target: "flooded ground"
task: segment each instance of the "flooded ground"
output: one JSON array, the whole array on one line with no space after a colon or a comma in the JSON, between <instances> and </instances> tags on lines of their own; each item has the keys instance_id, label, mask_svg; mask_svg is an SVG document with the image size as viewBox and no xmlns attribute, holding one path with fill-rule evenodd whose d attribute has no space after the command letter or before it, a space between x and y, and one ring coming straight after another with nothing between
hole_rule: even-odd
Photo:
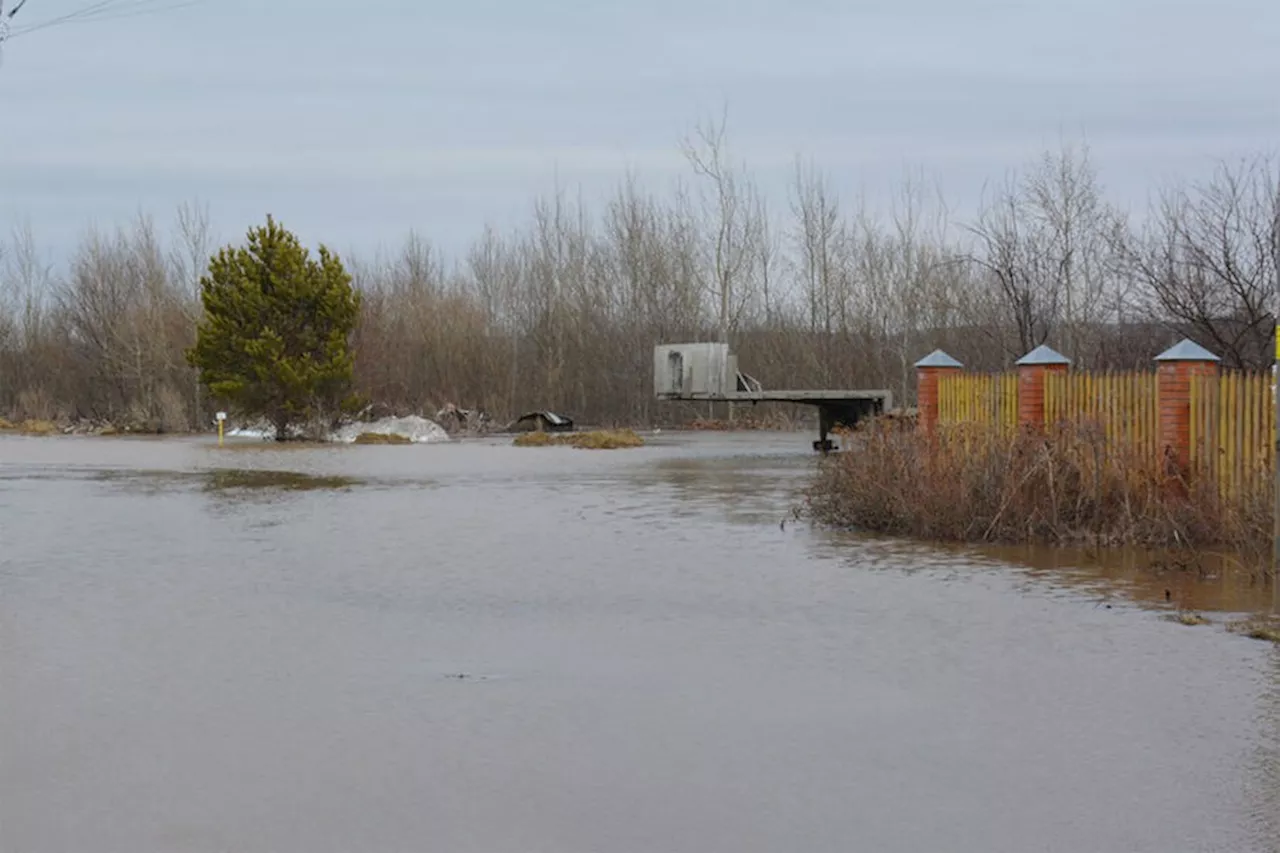
<instances>
[{"instance_id":1,"label":"flooded ground","mask_svg":"<svg viewBox=\"0 0 1280 853\"><path fill-rule=\"evenodd\" d=\"M0 851L31 851L839 851L1275 851L1280 843L1280 649L1211 626L1187 627L1163 619L1176 590L1183 606L1263 607L1250 585L1179 573L1173 585L1134 569L1046 565L1042 557L962 552L816 533L783 518L813 459L807 435L661 435L643 449L610 452L508 447L506 439L408 447L279 448L255 443L218 450L208 440L0 439Z\"/></svg>"}]
</instances>

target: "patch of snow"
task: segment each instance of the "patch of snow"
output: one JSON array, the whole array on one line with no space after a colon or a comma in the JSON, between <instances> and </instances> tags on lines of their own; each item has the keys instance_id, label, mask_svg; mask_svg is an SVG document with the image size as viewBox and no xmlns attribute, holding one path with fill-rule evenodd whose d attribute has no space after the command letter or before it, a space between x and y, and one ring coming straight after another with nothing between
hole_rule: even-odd
<instances>
[{"instance_id":1,"label":"patch of snow","mask_svg":"<svg viewBox=\"0 0 1280 853\"><path fill-rule=\"evenodd\" d=\"M228 437L267 440L274 440L276 436L276 428L267 421L258 421L240 424L233 428L226 429L224 435ZM289 430L291 437L296 439L304 437L303 427L294 424Z\"/></svg>"},{"instance_id":2,"label":"patch of snow","mask_svg":"<svg viewBox=\"0 0 1280 853\"><path fill-rule=\"evenodd\" d=\"M274 439L275 433L274 428L252 427L247 426L226 430L224 434L226 437L243 438L252 438L265 440L270 439Z\"/></svg>"},{"instance_id":3,"label":"patch of snow","mask_svg":"<svg viewBox=\"0 0 1280 853\"><path fill-rule=\"evenodd\" d=\"M422 417L410 415L405 417L388 417L369 423L354 423L341 428L330 435L329 441L352 443L361 433L373 433L383 435L397 435L407 438L414 443L450 442L450 436L439 424Z\"/></svg>"},{"instance_id":4,"label":"patch of snow","mask_svg":"<svg viewBox=\"0 0 1280 853\"><path fill-rule=\"evenodd\" d=\"M370 422L359 422L346 425L329 434L326 440L339 443L353 443L360 434L368 433L400 435L415 443L428 443L450 441L449 433L436 422L417 416L389 417ZM276 431L271 424L259 422L240 425L225 431L224 435L229 438L274 440ZM302 427L296 426L291 429L292 437L301 439L304 435Z\"/></svg>"}]
</instances>

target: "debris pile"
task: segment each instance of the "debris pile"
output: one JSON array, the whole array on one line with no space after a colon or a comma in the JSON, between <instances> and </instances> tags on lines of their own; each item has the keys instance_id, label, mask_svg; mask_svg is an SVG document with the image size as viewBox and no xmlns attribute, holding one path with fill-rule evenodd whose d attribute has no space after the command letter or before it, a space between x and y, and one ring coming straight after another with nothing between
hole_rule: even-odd
<instances>
[{"instance_id":1,"label":"debris pile","mask_svg":"<svg viewBox=\"0 0 1280 853\"><path fill-rule=\"evenodd\" d=\"M355 423L344 426L330 434L329 440L344 443L353 443L362 435L400 436L412 443L425 443L449 441L450 437L446 430L433 421L414 415L402 417L391 417L368 423Z\"/></svg>"},{"instance_id":2,"label":"debris pile","mask_svg":"<svg viewBox=\"0 0 1280 853\"><path fill-rule=\"evenodd\" d=\"M487 432L490 426L490 416L482 410L461 408L453 403L448 403L436 412L435 421L450 435L459 433L474 434L479 434Z\"/></svg>"}]
</instances>

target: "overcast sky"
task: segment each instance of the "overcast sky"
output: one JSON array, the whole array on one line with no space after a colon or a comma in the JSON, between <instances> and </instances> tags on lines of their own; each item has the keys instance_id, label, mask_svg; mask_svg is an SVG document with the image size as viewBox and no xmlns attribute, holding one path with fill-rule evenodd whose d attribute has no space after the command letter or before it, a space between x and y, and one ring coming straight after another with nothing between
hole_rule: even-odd
<instances>
[{"instance_id":1,"label":"overcast sky","mask_svg":"<svg viewBox=\"0 0 1280 853\"><path fill-rule=\"evenodd\" d=\"M1272 150L1280 137L1280 2L1265 0L655 0L639 4L578 0L205 0L187 8L113 21L53 27L10 40L0 65L0 227L7 231L26 218L50 250L64 249L91 223L110 226L146 211L165 224L181 201L207 202L221 240L236 239L270 212L309 241L325 240L341 251L397 245L411 228L452 251L461 248L489 222L503 228L526 217L533 197L559 183L592 199L614 187L628 168L656 188L687 172L677 144L698 118L728 105L731 148L781 203L795 154L812 155L849 197L861 189L880 202L910 168L935 179L962 214L975 203L984 179L997 179L1063 139L1087 139L1109 192L1123 205L1142 205L1149 188L1171 175L1202 176L1219 159ZM87 5L91 0L30 0L13 23L35 23Z\"/></svg>"}]
</instances>

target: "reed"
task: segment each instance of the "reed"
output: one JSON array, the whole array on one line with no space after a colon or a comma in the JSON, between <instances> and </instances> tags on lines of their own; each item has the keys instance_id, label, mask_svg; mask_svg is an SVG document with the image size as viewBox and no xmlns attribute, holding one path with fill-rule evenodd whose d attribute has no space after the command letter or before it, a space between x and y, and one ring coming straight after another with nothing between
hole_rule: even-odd
<instances>
[{"instance_id":1,"label":"reed","mask_svg":"<svg viewBox=\"0 0 1280 853\"><path fill-rule=\"evenodd\" d=\"M851 436L848 451L824 459L804 498L808 514L819 524L937 541L1158 546L1185 548L1226 548L1252 556L1269 553L1271 546L1271 488L1261 479L1246 489L1223 491L1213 482L1187 482L1170 474L1141 444L1116 441L1101 424L1086 422L1065 423L1043 436L1008 430L997 422L941 425L932 435L906 431L878 420Z\"/></svg>"},{"instance_id":2,"label":"reed","mask_svg":"<svg viewBox=\"0 0 1280 853\"><path fill-rule=\"evenodd\" d=\"M521 434L514 439L513 445L524 447L540 447L560 445L570 446L581 449L620 449L644 446L643 438L630 429L560 433L555 434L538 431Z\"/></svg>"}]
</instances>

